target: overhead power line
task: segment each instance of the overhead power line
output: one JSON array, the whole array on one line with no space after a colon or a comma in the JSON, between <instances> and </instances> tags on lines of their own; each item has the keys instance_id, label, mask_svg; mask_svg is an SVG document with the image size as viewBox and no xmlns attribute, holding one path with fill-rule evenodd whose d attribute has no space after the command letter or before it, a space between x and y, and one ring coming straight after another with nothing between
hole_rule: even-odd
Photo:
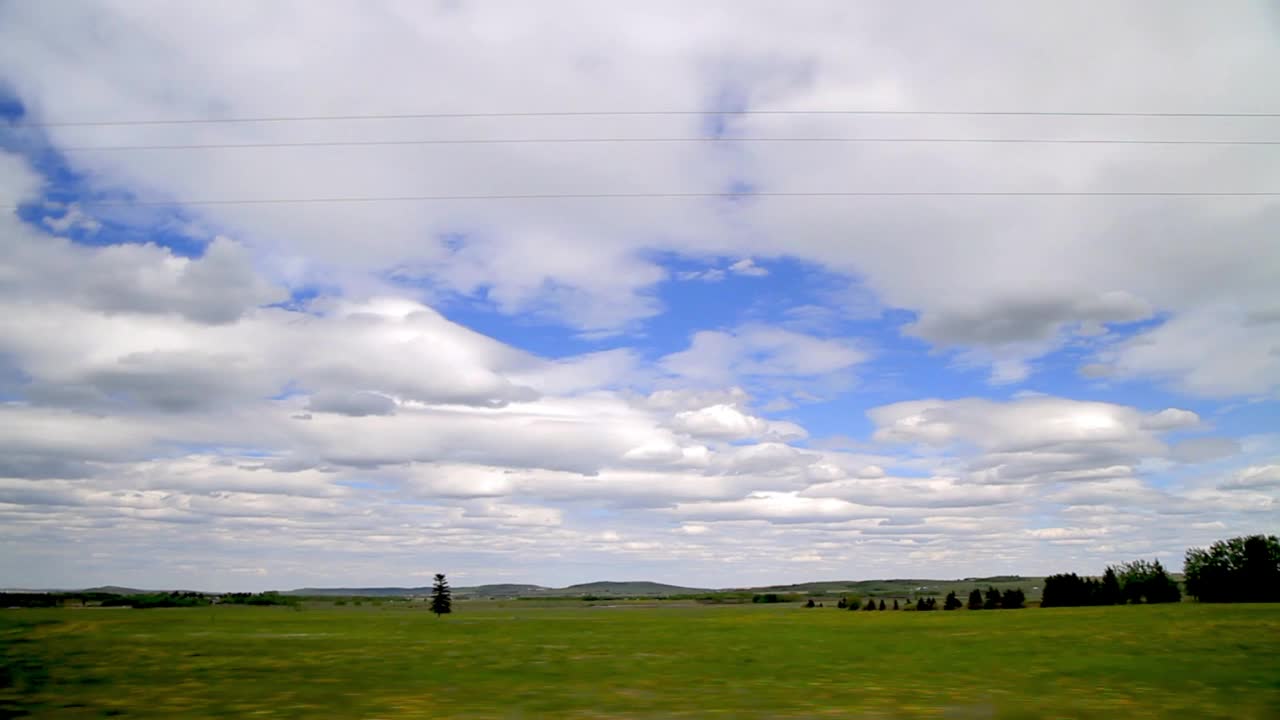
<instances>
[{"instance_id":1,"label":"overhead power line","mask_svg":"<svg viewBox=\"0 0 1280 720\"><path fill-rule=\"evenodd\" d=\"M695 137L525 138L431 139L361 140L161 144L72 146L59 149L65 152L121 151L139 151L292 148L459 145L603 144L658 143L834 143L857 144L1036 144L1105 145L1204 146L1280 146L1280 140L1251 139L1235 140L1211 139L1073 138L959 138L937 137L757 137L701 136Z\"/></svg>"},{"instance_id":2,"label":"overhead power line","mask_svg":"<svg viewBox=\"0 0 1280 720\"><path fill-rule=\"evenodd\" d=\"M408 113L382 113L327 115L283 115L201 118L93 120L41 122L17 122L18 127L94 127L117 126L303 122L308 121L371 121L382 120L571 117L750 116L910 116L966 117L1081 117L1142 118L1280 118L1280 112L1169 112L1147 111L1033 111L975 110L804 109L780 110L643 110L573 111L458 112Z\"/></svg>"},{"instance_id":3,"label":"overhead power line","mask_svg":"<svg viewBox=\"0 0 1280 720\"><path fill-rule=\"evenodd\" d=\"M768 198L1008 198L1012 197L1045 198L1241 198L1280 197L1280 192L1218 192L1164 191L1115 192L1107 191L892 191L766 192L664 192L499 194L367 196L288 198L257 198L174 200L169 201L101 200L76 201L81 207L158 207L256 205L344 204L392 202L539 200L648 199L739 199ZM17 205L0 205L5 210L17 209Z\"/></svg>"}]
</instances>

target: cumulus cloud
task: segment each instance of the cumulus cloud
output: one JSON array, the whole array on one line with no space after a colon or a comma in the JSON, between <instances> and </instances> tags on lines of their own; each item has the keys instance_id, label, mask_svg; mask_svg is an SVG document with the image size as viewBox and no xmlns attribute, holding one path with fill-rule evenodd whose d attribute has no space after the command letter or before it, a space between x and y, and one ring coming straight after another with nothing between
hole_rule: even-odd
<instances>
[{"instance_id":1,"label":"cumulus cloud","mask_svg":"<svg viewBox=\"0 0 1280 720\"><path fill-rule=\"evenodd\" d=\"M909 401L873 409L868 413L877 426L874 436L879 442L915 444L940 448L968 447L976 449L964 462L972 481L985 483L1053 482L1131 476L1144 458L1167 456L1169 448L1159 439L1159 432L1194 426L1200 420L1194 412L1171 408L1148 414L1128 406L1051 397L1032 396L1005 402L978 399Z\"/></svg>"},{"instance_id":2,"label":"cumulus cloud","mask_svg":"<svg viewBox=\"0 0 1280 720\"><path fill-rule=\"evenodd\" d=\"M673 374L692 381L721 385L734 383L742 379L780 377L808 378L832 375L849 369L867 359L867 353L846 340L824 338L769 326L754 324L741 327L732 332L720 331L701 331L693 336L688 349L666 356L662 361L663 367Z\"/></svg>"},{"instance_id":3,"label":"cumulus cloud","mask_svg":"<svg viewBox=\"0 0 1280 720\"><path fill-rule=\"evenodd\" d=\"M732 405L718 404L696 410L679 412L673 417L673 428L694 436L725 440L739 440L765 437L777 440L790 441L804 438L807 434L803 428L793 423L766 420L743 412Z\"/></svg>"}]
</instances>

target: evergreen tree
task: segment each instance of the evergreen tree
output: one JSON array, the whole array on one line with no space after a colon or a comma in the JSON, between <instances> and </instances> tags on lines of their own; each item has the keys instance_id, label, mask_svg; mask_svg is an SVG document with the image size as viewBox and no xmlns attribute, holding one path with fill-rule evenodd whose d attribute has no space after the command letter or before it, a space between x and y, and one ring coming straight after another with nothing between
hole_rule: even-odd
<instances>
[{"instance_id":1,"label":"evergreen tree","mask_svg":"<svg viewBox=\"0 0 1280 720\"><path fill-rule=\"evenodd\" d=\"M984 609L999 609L1001 597L1000 591L993 586L989 586L985 596Z\"/></svg>"},{"instance_id":2,"label":"evergreen tree","mask_svg":"<svg viewBox=\"0 0 1280 720\"><path fill-rule=\"evenodd\" d=\"M927 609L926 604L924 598L918 598L915 605L915 609L918 611L923 611Z\"/></svg>"},{"instance_id":3,"label":"evergreen tree","mask_svg":"<svg viewBox=\"0 0 1280 720\"><path fill-rule=\"evenodd\" d=\"M898 600L895 598L892 609L896 611L900 609L899 606Z\"/></svg>"},{"instance_id":4,"label":"evergreen tree","mask_svg":"<svg viewBox=\"0 0 1280 720\"><path fill-rule=\"evenodd\" d=\"M946 597L944 603L944 610L954 610L959 608L963 605L959 600L954 591L950 591Z\"/></svg>"},{"instance_id":5,"label":"evergreen tree","mask_svg":"<svg viewBox=\"0 0 1280 720\"><path fill-rule=\"evenodd\" d=\"M815 603L813 599L809 599L804 607L809 608L815 608Z\"/></svg>"},{"instance_id":6,"label":"evergreen tree","mask_svg":"<svg viewBox=\"0 0 1280 720\"><path fill-rule=\"evenodd\" d=\"M970 592L967 605L969 610L980 610L984 608L983 596L980 589L975 588Z\"/></svg>"},{"instance_id":7,"label":"evergreen tree","mask_svg":"<svg viewBox=\"0 0 1280 720\"><path fill-rule=\"evenodd\" d=\"M1001 599L1001 607L1004 609L1019 609L1024 606L1025 596L1023 592L1019 589L1009 589L1003 592Z\"/></svg>"},{"instance_id":8,"label":"evergreen tree","mask_svg":"<svg viewBox=\"0 0 1280 720\"><path fill-rule=\"evenodd\" d=\"M847 598L843 597L838 601L837 606L840 609L844 609L848 606L848 602Z\"/></svg>"},{"instance_id":9,"label":"evergreen tree","mask_svg":"<svg viewBox=\"0 0 1280 720\"><path fill-rule=\"evenodd\" d=\"M873 611L877 609L877 606L874 598L870 598L866 605L863 609L869 611Z\"/></svg>"},{"instance_id":10,"label":"evergreen tree","mask_svg":"<svg viewBox=\"0 0 1280 720\"><path fill-rule=\"evenodd\" d=\"M886 610L886 605L883 599L881 599L879 603L879 605L878 609L882 611Z\"/></svg>"},{"instance_id":11,"label":"evergreen tree","mask_svg":"<svg viewBox=\"0 0 1280 720\"><path fill-rule=\"evenodd\" d=\"M430 610L437 615L437 617L451 612L451 593L447 582L446 577L443 573L437 573L434 577L434 583L432 588Z\"/></svg>"},{"instance_id":12,"label":"evergreen tree","mask_svg":"<svg viewBox=\"0 0 1280 720\"><path fill-rule=\"evenodd\" d=\"M1104 574L1097 600L1097 604L1104 605L1112 605L1119 604L1123 602L1120 585L1115 571L1112 567L1108 566Z\"/></svg>"},{"instance_id":13,"label":"evergreen tree","mask_svg":"<svg viewBox=\"0 0 1280 720\"><path fill-rule=\"evenodd\" d=\"M1042 594L1041 607L1058 607L1079 606L1088 604L1090 590L1088 584L1074 573L1050 575L1044 579Z\"/></svg>"}]
</instances>

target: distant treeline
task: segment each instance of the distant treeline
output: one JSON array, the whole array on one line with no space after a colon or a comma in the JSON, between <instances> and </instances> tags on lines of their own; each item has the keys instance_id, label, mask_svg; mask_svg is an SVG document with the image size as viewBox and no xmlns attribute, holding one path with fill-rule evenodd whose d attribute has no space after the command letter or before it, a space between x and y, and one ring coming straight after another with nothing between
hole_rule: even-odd
<instances>
[{"instance_id":1,"label":"distant treeline","mask_svg":"<svg viewBox=\"0 0 1280 720\"><path fill-rule=\"evenodd\" d=\"M1158 560L1151 562L1138 560L1113 567L1107 567L1101 579L1082 578L1073 573L1053 575L1045 578L1041 603L1041 607L1092 606L1126 604L1180 602L1181 592L1176 581L1171 578Z\"/></svg>"},{"instance_id":2,"label":"distant treeline","mask_svg":"<svg viewBox=\"0 0 1280 720\"><path fill-rule=\"evenodd\" d=\"M111 598L120 597L112 593L94 592L52 592L50 593L0 593L0 607L12 608L17 607L58 607L69 603L86 604L99 604Z\"/></svg>"},{"instance_id":3,"label":"distant treeline","mask_svg":"<svg viewBox=\"0 0 1280 720\"><path fill-rule=\"evenodd\" d=\"M1021 609L1025 607L1025 593L1016 587L1002 591L990 585L985 594L981 589L975 588L969 593L967 607L972 610L995 609ZM933 597L918 597L914 603L908 601L900 605L898 598L893 598L891 609L884 598L869 598L864 606L858 598L842 597L835 606L840 609L871 611L898 610L933 611L938 608L937 599ZM958 609L966 606L958 597L955 591L947 593L941 609L948 611ZM811 599L806 607L815 607Z\"/></svg>"},{"instance_id":4,"label":"distant treeline","mask_svg":"<svg viewBox=\"0 0 1280 720\"><path fill-rule=\"evenodd\" d=\"M128 607L138 609L194 607L223 604L266 606L277 605L298 605L299 599L274 592L256 593L232 593L217 595L184 591L167 591L165 592L122 594L98 592L19 593L0 593L0 607L54 607L77 604L85 606L114 607Z\"/></svg>"}]
</instances>

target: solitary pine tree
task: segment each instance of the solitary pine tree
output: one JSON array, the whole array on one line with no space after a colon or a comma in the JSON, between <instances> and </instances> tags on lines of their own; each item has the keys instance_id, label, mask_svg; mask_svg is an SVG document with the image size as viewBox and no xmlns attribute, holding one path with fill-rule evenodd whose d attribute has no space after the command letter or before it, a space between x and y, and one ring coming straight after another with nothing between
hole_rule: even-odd
<instances>
[{"instance_id":1,"label":"solitary pine tree","mask_svg":"<svg viewBox=\"0 0 1280 720\"><path fill-rule=\"evenodd\" d=\"M431 597L431 611L439 617L441 615L451 613L451 593L447 582L446 577L443 573L437 573L434 577L434 582Z\"/></svg>"},{"instance_id":2,"label":"solitary pine tree","mask_svg":"<svg viewBox=\"0 0 1280 720\"><path fill-rule=\"evenodd\" d=\"M864 610L873 611L877 609L877 607L874 597L868 600L867 604L864 608Z\"/></svg>"},{"instance_id":3,"label":"solitary pine tree","mask_svg":"<svg viewBox=\"0 0 1280 720\"><path fill-rule=\"evenodd\" d=\"M883 599L881 599L879 603L879 605L878 609L882 611L886 609L886 605Z\"/></svg>"},{"instance_id":4,"label":"solitary pine tree","mask_svg":"<svg viewBox=\"0 0 1280 720\"><path fill-rule=\"evenodd\" d=\"M899 610L899 604L897 599L895 599L893 605L893 610Z\"/></svg>"}]
</instances>

